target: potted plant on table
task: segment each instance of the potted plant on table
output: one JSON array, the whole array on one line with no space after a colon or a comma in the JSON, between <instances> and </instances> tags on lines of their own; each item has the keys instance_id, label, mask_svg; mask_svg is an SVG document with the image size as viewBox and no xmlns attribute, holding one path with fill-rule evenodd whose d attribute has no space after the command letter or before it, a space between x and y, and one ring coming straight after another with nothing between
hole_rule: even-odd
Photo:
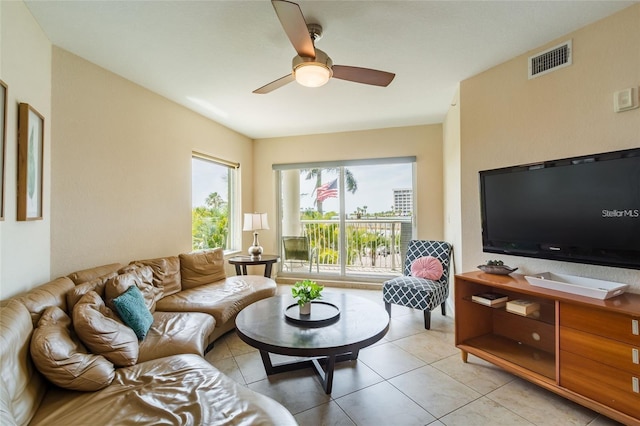
<instances>
[{"instance_id":1,"label":"potted plant on table","mask_svg":"<svg viewBox=\"0 0 640 426\"><path fill-rule=\"evenodd\" d=\"M310 315L311 309L311 301L317 299L321 298L321 293L324 287L311 280L306 279L295 283L291 290L293 298L296 299L300 310L300 315Z\"/></svg>"}]
</instances>

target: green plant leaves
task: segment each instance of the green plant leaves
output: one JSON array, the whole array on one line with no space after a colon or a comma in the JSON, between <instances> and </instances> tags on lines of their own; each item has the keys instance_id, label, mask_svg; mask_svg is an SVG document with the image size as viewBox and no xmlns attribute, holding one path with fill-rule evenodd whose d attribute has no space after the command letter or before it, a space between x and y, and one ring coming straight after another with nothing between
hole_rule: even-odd
<instances>
[{"instance_id":1,"label":"green plant leaves","mask_svg":"<svg viewBox=\"0 0 640 426\"><path fill-rule=\"evenodd\" d=\"M310 302L321 297L321 293L324 287L311 280L307 280L296 282L291 290L293 298L297 300L297 304L301 306L308 302Z\"/></svg>"}]
</instances>

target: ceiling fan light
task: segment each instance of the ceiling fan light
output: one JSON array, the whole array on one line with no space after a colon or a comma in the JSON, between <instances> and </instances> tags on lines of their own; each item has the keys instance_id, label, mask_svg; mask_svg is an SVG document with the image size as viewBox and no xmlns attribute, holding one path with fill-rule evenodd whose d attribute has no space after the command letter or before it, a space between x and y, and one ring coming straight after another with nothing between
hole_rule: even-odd
<instances>
[{"instance_id":1,"label":"ceiling fan light","mask_svg":"<svg viewBox=\"0 0 640 426\"><path fill-rule=\"evenodd\" d=\"M296 67L294 73L296 81L300 84L307 87L318 87L322 86L328 82L331 76L331 70L323 64L315 62L317 63L303 63Z\"/></svg>"}]
</instances>

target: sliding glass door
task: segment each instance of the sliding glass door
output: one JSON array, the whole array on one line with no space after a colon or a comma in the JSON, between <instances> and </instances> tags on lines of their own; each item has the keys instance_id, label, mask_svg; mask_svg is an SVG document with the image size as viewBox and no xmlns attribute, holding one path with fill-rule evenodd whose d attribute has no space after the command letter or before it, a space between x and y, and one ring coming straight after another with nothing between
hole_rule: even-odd
<instances>
[{"instance_id":1,"label":"sliding glass door","mask_svg":"<svg viewBox=\"0 0 640 426\"><path fill-rule=\"evenodd\" d=\"M279 178L279 209L280 215L279 236L281 240L282 274L300 276L310 275L344 279L393 276L401 274L404 249L413 232L413 180L415 159L411 157L388 159L364 160L330 163L311 163L274 166Z\"/></svg>"}]
</instances>

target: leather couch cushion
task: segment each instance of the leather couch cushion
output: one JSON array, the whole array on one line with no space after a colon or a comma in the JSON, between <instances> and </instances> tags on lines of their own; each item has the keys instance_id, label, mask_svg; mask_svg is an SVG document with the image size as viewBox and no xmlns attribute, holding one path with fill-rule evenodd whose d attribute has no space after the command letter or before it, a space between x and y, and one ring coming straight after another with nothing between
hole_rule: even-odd
<instances>
[{"instance_id":1,"label":"leather couch cushion","mask_svg":"<svg viewBox=\"0 0 640 426\"><path fill-rule=\"evenodd\" d=\"M225 279L226 275L224 268L224 258L222 248L213 249L200 251L179 255L180 263L180 271L183 289L189 289L206 284L208 284Z\"/></svg>"},{"instance_id":2,"label":"leather couch cushion","mask_svg":"<svg viewBox=\"0 0 640 426\"><path fill-rule=\"evenodd\" d=\"M104 297L104 288L107 281L117 275L116 271L110 273L78 285L77 285L66 293L67 307L67 312L72 312L75 305L84 295L90 291L95 291L100 297Z\"/></svg>"},{"instance_id":3,"label":"leather couch cushion","mask_svg":"<svg viewBox=\"0 0 640 426\"><path fill-rule=\"evenodd\" d=\"M266 277L254 275L245 275L243 276L233 276L211 284L202 285L164 298L157 303L156 307L158 311L175 312L202 312L210 314L215 318L217 327L234 318L243 308L256 301L275 295L277 287L275 281Z\"/></svg>"},{"instance_id":4,"label":"leather couch cushion","mask_svg":"<svg viewBox=\"0 0 640 426\"><path fill-rule=\"evenodd\" d=\"M104 298L106 304L110 309L114 310L113 299L119 296L128 290L133 285L137 286L145 299L145 303L150 312L154 312L156 308L156 300L160 299L162 290L155 287L151 284L153 274L152 269L148 266L141 267L130 265L123 271L129 271L118 275L109 280L105 285Z\"/></svg>"},{"instance_id":5,"label":"leather couch cushion","mask_svg":"<svg viewBox=\"0 0 640 426\"><path fill-rule=\"evenodd\" d=\"M0 375L0 419L2 419L2 426L18 426L14 415L11 408L11 398L10 398L6 383L4 381Z\"/></svg>"},{"instance_id":6,"label":"leather couch cushion","mask_svg":"<svg viewBox=\"0 0 640 426\"><path fill-rule=\"evenodd\" d=\"M42 313L50 306L59 306L63 311L67 311L66 293L74 287L73 281L66 277L61 277L40 286L23 295L17 296L15 299L21 303L27 308L31 315L33 328L35 328L39 320Z\"/></svg>"},{"instance_id":7,"label":"leather couch cushion","mask_svg":"<svg viewBox=\"0 0 640 426\"><path fill-rule=\"evenodd\" d=\"M215 329L215 320L211 315L197 312L160 312L156 311L153 315L153 323L144 340L140 343L138 363L167 356L188 353L203 356L207 347L208 337Z\"/></svg>"},{"instance_id":8,"label":"leather couch cushion","mask_svg":"<svg viewBox=\"0 0 640 426\"><path fill-rule=\"evenodd\" d=\"M182 289L181 283L180 266L180 261L178 256L169 256L171 257L158 258L154 259L138 260L130 263L137 265L149 265L153 270L153 286L163 289L163 295L165 296L177 293Z\"/></svg>"},{"instance_id":9,"label":"leather couch cushion","mask_svg":"<svg viewBox=\"0 0 640 426\"><path fill-rule=\"evenodd\" d=\"M32 359L37 368L49 381L63 388L81 391L96 391L109 385L114 378L115 372L113 364L102 356L90 354L71 330L71 321L67 314L58 307L50 307L43 313L33 334L30 347Z\"/></svg>"},{"instance_id":10,"label":"leather couch cushion","mask_svg":"<svg viewBox=\"0 0 640 426\"><path fill-rule=\"evenodd\" d=\"M83 283L116 271L123 266L119 263L111 263L113 264L108 264L74 272L67 276L77 285Z\"/></svg>"},{"instance_id":11,"label":"leather couch cushion","mask_svg":"<svg viewBox=\"0 0 640 426\"><path fill-rule=\"evenodd\" d=\"M117 367L130 366L137 362L139 351L138 340L133 330L115 319L115 314L106 306L101 298L95 292L91 291L82 297L73 309L73 322L76 333L89 350L96 354L101 354Z\"/></svg>"},{"instance_id":12,"label":"leather couch cushion","mask_svg":"<svg viewBox=\"0 0 640 426\"><path fill-rule=\"evenodd\" d=\"M273 400L235 382L197 355L186 354L163 358L138 364L134 366L118 369L111 385L99 391L90 393L80 393L63 390L48 393L30 426L51 425L95 425L99 424L128 425L137 424L154 425L158 424L240 426L269 425L288 426L297 424L290 412Z\"/></svg>"},{"instance_id":13,"label":"leather couch cushion","mask_svg":"<svg viewBox=\"0 0 640 426\"><path fill-rule=\"evenodd\" d=\"M9 299L0 309L0 397L3 401L0 405L0 411L3 415L0 419L2 425L14 423L20 425L26 425L35 414L48 388L47 381L35 368L29 355L29 347L33 329L30 313L23 304L14 299ZM4 417L5 410L9 416Z\"/></svg>"}]
</instances>

